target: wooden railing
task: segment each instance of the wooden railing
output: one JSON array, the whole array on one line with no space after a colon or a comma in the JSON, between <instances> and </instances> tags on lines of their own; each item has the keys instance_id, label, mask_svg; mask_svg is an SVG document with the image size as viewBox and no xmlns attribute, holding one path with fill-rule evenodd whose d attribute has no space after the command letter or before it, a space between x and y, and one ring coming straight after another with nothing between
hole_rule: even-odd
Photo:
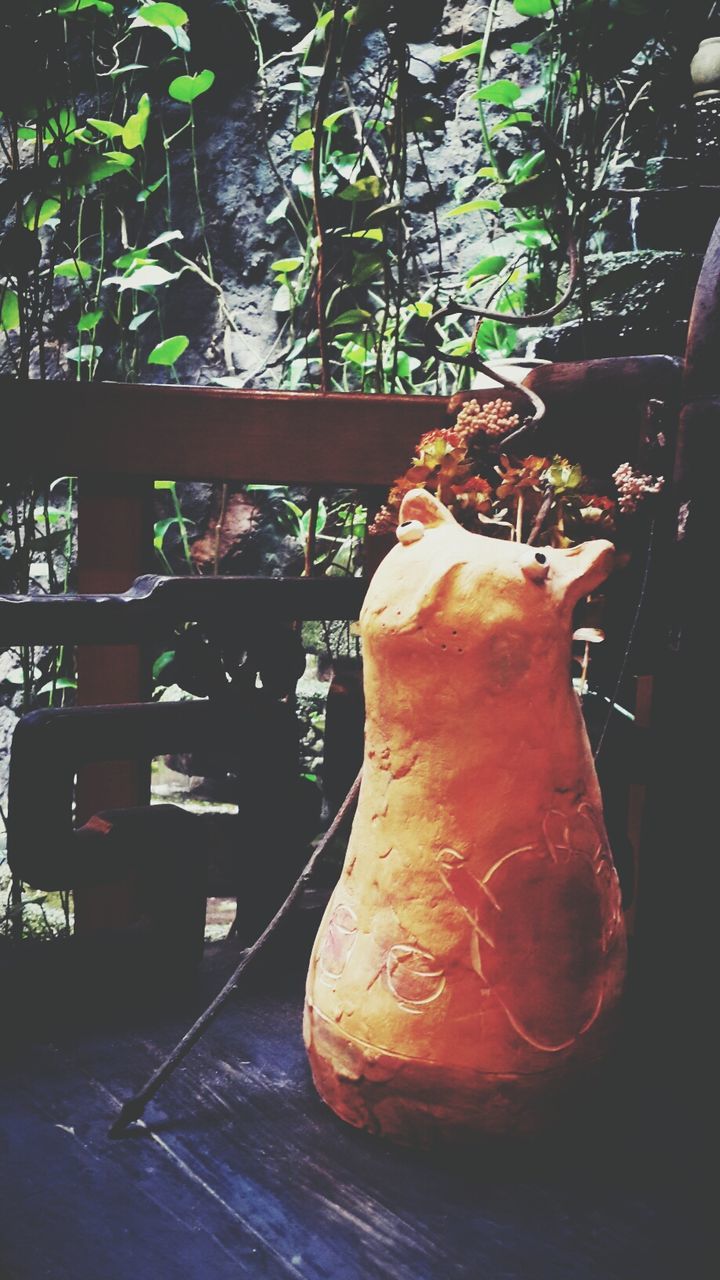
<instances>
[{"instance_id":1,"label":"wooden railing","mask_svg":"<svg viewBox=\"0 0 720 1280\"><path fill-rule=\"evenodd\" d=\"M3 473L24 479L78 476L78 590L84 593L125 592L137 576L152 569L153 480L159 478L352 486L381 492L407 466L421 433L447 423L447 398L238 391L191 387L29 382L2 386ZM546 403L548 412L532 448L538 453L550 447L607 467L632 456L642 433L644 407L650 398L677 401L680 381L679 363L661 355L537 367L527 382ZM83 705L141 701L149 695L148 663L139 645L81 646L78 651L78 699ZM147 765L124 762L86 766L78 784L78 814L81 819L101 809L146 803L150 789ZM110 922L125 913L121 891L114 888L94 892L93 922ZM489 388L472 393L482 403L497 396L498 390ZM514 406L526 412L527 402L518 393Z\"/></svg>"}]
</instances>

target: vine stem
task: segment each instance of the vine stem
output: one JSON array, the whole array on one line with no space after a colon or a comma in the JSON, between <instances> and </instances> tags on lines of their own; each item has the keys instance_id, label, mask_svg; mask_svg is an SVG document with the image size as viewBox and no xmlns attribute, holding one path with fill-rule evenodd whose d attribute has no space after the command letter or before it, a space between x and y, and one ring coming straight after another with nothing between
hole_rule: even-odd
<instances>
[{"instance_id":1,"label":"vine stem","mask_svg":"<svg viewBox=\"0 0 720 1280\"><path fill-rule=\"evenodd\" d=\"M328 31L328 46L314 106L313 133L312 180L315 230L317 239L316 304L320 357L321 392L326 393L330 390L330 367L325 310L325 236L322 213L322 161L324 120L326 116L338 52L339 36L343 20L344 0L333 0L333 12Z\"/></svg>"},{"instance_id":2,"label":"vine stem","mask_svg":"<svg viewBox=\"0 0 720 1280\"><path fill-rule=\"evenodd\" d=\"M325 237L322 212L322 164L324 121L327 114L331 84L334 77L343 12L343 0L334 0L332 18L329 25L328 45L314 105L312 170L313 208L317 247L317 259L315 289L320 363L320 390L324 394L330 390L331 374L325 308ZM310 497L310 515L305 550L304 576L312 577L315 553L320 496L319 489L313 488Z\"/></svg>"}]
</instances>

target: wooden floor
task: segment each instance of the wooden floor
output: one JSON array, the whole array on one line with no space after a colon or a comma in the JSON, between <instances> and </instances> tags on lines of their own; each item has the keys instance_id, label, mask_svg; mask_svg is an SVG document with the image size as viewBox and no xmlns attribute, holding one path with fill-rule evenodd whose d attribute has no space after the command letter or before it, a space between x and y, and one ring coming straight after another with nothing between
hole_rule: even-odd
<instances>
[{"instance_id":1,"label":"wooden floor","mask_svg":"<svg viewBox=\"0 0 720 1280\"><path fill-rule=\"evenodd\" d=\"M0 1276L5 1280L279 1280L288 1276L319 1280L625 1280L700 1279L704 1272L682 1088L666 1093L668 1083L649 1074L636 1055L618 1056L593 1110L550 1137L519 1145L483 1143L464 1153L420 1154L389 1146L340 1124L318 1101L309 1078L300 1031L303 956L282 979L271 974L237 997L147 1113L149 1126L120 1141L107 1138L108 1126L120 1102L152 1070L237 957L216 946L206 959L200 989L183 1006L163 1014L131 1011L93 1019L87 1010L69 1026L62 1005L68 978L54 965L54 988L36 977L15 1008L22 1016L7 1036L0 1111ZM38 1042L32 1027L48 1027L48 990L56 1019L51 1041ZM46 1007L32 1004L42 986ZM17 972L8 979L18 995Z\"/></svg>"}]
</instances>

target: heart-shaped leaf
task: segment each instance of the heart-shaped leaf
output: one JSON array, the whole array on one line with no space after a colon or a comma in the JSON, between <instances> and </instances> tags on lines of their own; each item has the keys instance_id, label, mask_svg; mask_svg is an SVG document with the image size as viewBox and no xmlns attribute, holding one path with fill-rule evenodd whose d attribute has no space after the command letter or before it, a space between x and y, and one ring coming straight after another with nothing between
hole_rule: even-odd
<instances>
[{"instance_id":1,"label":"heart-shaped leaf","mask_svg":"<svg viewBox=\"0 0 720 1280\"><path fill-rule=\"evenodd\" d=\"M151 310L150 310L136 314L128 325L128 329L133 332L135 332L155 313Z\"/></svg>"},{"instance_id":2,"label":"heart-shaped leaf","mask_svg":"<svg viewBox=\"0 0 720 1280\"><path fill-rule=\"evenodd\" d=\"M90 264L80 259L67 259L55 266L55 275L61 277L75 279L89 280L92 273L92 268Z\"/></svg>"},{"instance_id":3,"label":"heart-shaped leaf","mask_svg":"<svg viewBox=\"0 0 720 1280\"><path fill-rule=\"evenodd\" d=\"M96 8L101 14L110 15L113 13L113 5L107 0L59 0L57 7L57 14L65 16L91 8Z\"/></svg>"},{"instance_id":4,"label":"heart-shaped leaf","mask_svg":"<svg viewBox=\"0 0 720 1280\"><path fill-rule=\"evenodd\" d=\"M173 366L189 345L189 338L184 335L177 335L166 339L154 347L147 358L147 363L165 366Z\"/></svg>"},{"instance_id":5,"label":"heart-shaped leaf","mask_svg":"<svg viewBox=\"0 0 720 1280\"><path fill-rule=\"evenodd\" d=\"M87 124L91 125L94 129L108 137L118 137L122 135L123 131L123 126L112 121L103 119L93 118L87 118Z\"/></svg>"},{"instance_id":6,"label":"heart-shaped leaf","mask_svg":"<svg viewBox=\"0 0 720 1280\"><path fill-rule=\"evenodd\" d=\"M514 0L514 4L517 11L521 16L530 17L542 16L548 13L552 10L552 0Z\"/></svg>"},{"instance_id":7,"label":"heart-shaped leaf","mask_svg":"<svg viewBox=\"0 0 720 1280\"><path fill-rule=\"evenodd\" d=\"M477 262L470 270L467 274L466 278L468 282L492 276L498 274L505 266L507 262L507 257L500 255L492 255L484 258Z\"/></svg>"},{"instance_id":8,"label":"heart-shaped leaf","mask_svg":"<svg viewBox=\"0 0 720 1280\"><path fill-rule=\"evenodd\" d=\"M122 142L127 149L131 150L143 145L146 137L150 110L150 99L148 94L144 93L139 100L137 111L128 118L122 130Z\"/></svg>"},{"instance_id":9,"label":"heart-shaped leaf","mask_svg":"<svg viewBox=\"0 0 720 1280\"><path fill-rule=\"evenodd\" d=\"M520 97L521 91L520 86L507 79L500 79L485 86L477 92L475 96L477 100L490 102L509 107Z\"/></svg>"},{"instance_id":10,"label":"heart-shaped leaf","mask_svg":"<svg viewBox=\"0 0 720 1280\"><path fill-rule=\"evenodd\" d=\"M483 210L498 211L500 208L499 200L486 198L478 198L473 200L466 202L447 211L444 216L463 215L467 213Z\"/></svg>"},{"instance_id":11,"label":"heart-shaped leaf","mask_svg":"<svg viewBox=\"0 0 720 1280\"><path fill-rule=\"evenodd\" d=\"M314 135L312 129L304 129L292 139L291 148L292 151L301 151L312 150L314 143Z\"/></svg>"},{"instance_id":12,"label":"heart-shaped leaf","mask_svg":"<svg viewBox=\"0 0 720 1280\"><path fill-rule=\"evenodd\" d=\"M296 271L303 263L304 259L300 257L294 257L277 260L270 265L273 271L285 274Z\"/></svg>"},{"instance_id":13,"label":"heart-shaped leaf","mask_svg":"<svg viewBox=\"0 0 720 1280\"><path fill-rule=\"evenodd\" d=\"M53 196L43 199L39 197L31 196L24 207L24 220L26 227L34 229L43 225L57 213L60 208L60 200Z\"/></svg>"},{"instance_id":14,"label":"heart-shaped leaf","mask_svg":"<svg viewBox=\"0 0 720 1280\"><path fill-rule=\"evenodd\" d=\"M66 353L66 359L76 363L88 362L102 354L103 348L97 344L91 343L83 343L73 348Z\"/></svg>"},{"instance_id":15,"label":"heart-shaped leaf","mask_svg":"<svg viewBox=\"0 0 720 1280\"><path fill-rule=\"evenodd\" d=\"M188 21L188 15L184 9L178 5L171 3L152 3L143 5L134 16L141 19L145 23L155 26L174 28L184 26Z\"/></svg>"},{"instance_id":16,"label":"heart-shaped leaf","mask_svg":"<svg viewBox=\"0 0 720 1280\"><path fill-rule=\"evenodd\" d=\"M172 80L168 87L168 92L171 97L178 101L189 104L202 94L208 91L212 86L215 80L215 73L208 68L193 75L183 74Z\"/></svg>"},{"instance_id":17,"label":"heart-shaped leaf","mask_svg":"<svg viewBox=\"0 0 720 1280\"><path fill-rule=\"evenodd\" d=\"M81 332L93 331L97 326L103 316L103 310L97 309L86 313L80 317L77 323L77 329Z\"/></svg>"}]
</instances>

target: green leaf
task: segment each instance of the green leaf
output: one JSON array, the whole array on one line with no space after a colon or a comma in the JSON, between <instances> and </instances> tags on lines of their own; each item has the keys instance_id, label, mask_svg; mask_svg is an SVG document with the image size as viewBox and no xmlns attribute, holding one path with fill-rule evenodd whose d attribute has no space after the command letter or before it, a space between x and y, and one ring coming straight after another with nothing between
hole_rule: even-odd
<instances>
[{"instance_id":1,"label":"green leaf","mask_svg":"<svg viewBox=\"0 0 720 1280\"><path fill-rule=\"evenodd\" d=\"M360 239L373 241L382 242L384 238L384 231L380 228L368 228L349 233L344 233L344 238Z\"/></svg>"},{"instance_id":2,"label":"green leaf","mask_svg":"<svg viewBox=\"0 0 720 1280\"><path fill-rule=\"evenodd\" d=\"M156 190L166 182L166 175L162 175L159 179L154 182L149 184L138 193L135 198L137 203L145 203Z\"/></svg>"},{"instance_id":3,"label":"green leaf","mask_svg":"<svg viewBox=\"0 0 720 1280\"><path fill-rule=\"evenodd\" d=\"M155 661L152 668L152 677L154 682L158 682L163 672L175 658L175 651L168 650L161 653Z\"/></svg>"},{"instance_id":4,"label":"green leaf","mask_svg":"<svg viewBox=\"0 0 720 1280\"><path fill-rule=\"evenodd\" d=\"M366 222L372 221L381 220L385 217L398 211L401 207L401 201L397 200L378 206L374 210L366 212Z\"/></svg>"},{"instance_id":5,"label":"green leaf","mask_svg":"<svg viewBox=\"0 0 720 1280\"><path fill-rule=\"evenodd\" d=\"M57 7L57 13L60 15L67 15L91 8L97 9L102 14L109 15L113 13L113 5L106 0L59 0Z\"/></svg>"},{"instance_id":6,"label":"green leaf","mask_svg":"<svg viewBox=\"0 0 720 1280\"><path fill-rule=\"evenodd\" d=\"M153 543L155 550L162 552L164 540L168 531L173 525L182 523L178 516L172 516L155 523L154 528Z\"/></svg>"},{"instance_id":7,"label":"green leaf","mask_svg":"<svg viewBox=\"0 0 720 1280\"><path fill-rule=\"evenodd\" d=\"M113 265L118 268L126 271L131 268L133 269L140 266L146 261L155 264L157 260L150 258L147 248L133 248L113 261Z\"/></svg>"},{"instance_id":8,"label":"green leaf","mask_svg":"<svg viewBox=\"0 0 720 1280\"><path fill-rule=\"evenodd\" d=\"M128 289L153 288L164 285L177 278L177 273L171 273L161 266L152 264L145 264L123 277L109 277L104 284L118 283L122 290Z\"/></svg>"},{"instance_id":9,"label":"green leaf","mask_svg":"<svg viewBox=\"0 0 720 1280\"><path fill-rule=\"evenodd\" d=\"M55 266L55 275L61 277L76 279L89 280L92 274L92 269L91 265L80 259L67 259Z\"/></svg>"},{"instance_id":10,"label":"green leaf","mask_svg":"<svg viewBox=\"0 0 720 1280\"><path fill-rule=\"evenodd\" d=\"M146 138L150 108L150 99L148 94L144 93L139 100L137 111L128 118L122 130L122 143L129 150L142 146Z\"/></svg>"},{"instance_id":11,"label":"green leaf","mask_svg":"<svg viewBox=\"0 0 720 1280\"><path fill-rule=\"evenodd\" d=\"M147 64L131 63L113 69L106 74L109 76L115 78L125 74L131 73L136 70L143 70L148 69Z\"/></svg>"},{"instance_id":12,"label":"green leaf","mask_svg":"<svg viewBox=\"0 0 720 1280\"><path fill-rule=\"evenodd\" d=\"M40 227L53 218L60 208L60 200L54 196L50 196L43 199L32 195L24 206L24 222L26 227Z\"/></svg>"},{"instance_id":13,"label":"green leaf","mask_svg":"<svg viewBox=\"0 0 720 1280\"><path fill-rule=\"evenodd\" d=\"M138 313L127 325L129 331L136 332L146 321L149 318L155 314L153 310L149 310L144 312Z\"/></svg>"},{"instance_id":14,"label":"green leaf","mask_svg":"<svg viewBox=\"0 0 720 1280\"><path fill-rule=\"evenodd\" d=\"M304 260L302 257L296 257L292 258L287 258L278 260L271 264L271 269L276 272L280 272L284 274L296 271L303 264Z\"/></svg>"},{"instance_id":15,"label":"green leaf","mask_svg":"<svg viewBox=\"0 0 720 1280\"><path fill-rule=\"evenodd\" d=\"M97 344L91 343L83 343L73 348L66 353L66 359L76 363L88 362L102 354L103 348Z\"/></svg>"},{"instance_id":16,"label":"green leaf","mask_svg":"<svg viewBox=\"0 0 720 1280\"><path fill-rule=\"evenodd\" d=\"M100 309L87 312L78 319L77 328L80 332L94 331L103 316L103 311Z\"/></svg>"},{"instance_id":17,"label":"green leaf","mask_svg":"<svg viewBox=\"0 0 720 1280\"><path fill-rule=\"evenodd\" d=\"M297 165L292 174L291 180L303 196L309 199L313 198L313 185L311 164L307 161L303 161L301 164Z\"/></svg>"},{"instance_id":18,"label":"green leaf","mask_svg":"<svg viewBox=\"0 0 720 1280\"><path fill-rule=\"evenodd\" d=\"M480 89L475 95L476 100L487 101L509 107L520 97L521 89L516 83L506 79L500 79Z\"/></svg>"},{"instance_id":19,"label":"green leaf","mask_svg":"<svg viewBox=\"0 0 720 1280\"><path fill-rule=\"evenodd\" d=\"M270 226L281 220L285 215L289 206L289 201L287 197L283 197L267 216L266 221Z\"/></svg>"},{"instance_id":20,"label":"green leaf","mask_svg":"<svg viewBox=\"0 0 720 1280\"><path fill-rule=\"evenodd\" d=\"M526 218L513 221L511 225L511 230L524 231L546 231L546 225L543 219L536 217Z\"/></svg>"},{"instance_id":21,"label":"green leaf","mask_svg":"<svg viewBox=\"0 0 720 1280\"><path fill-rule=\"evenodd\" d=\"M91 126L99 132L108 137L118 137L123 135L123 126L113 121L88 117L87 124Z\"/></svg>"},{"instance_id":22,"label":"green leaf","mask_svg":"<svg viewBox=\"0 0 720 1280\"><path fill-rule=\"evenodd\" d=\"M275 294L272 305L272 309L277 312L284 313L291 311L294 305L294 301L292 293L287 285L284 283L280 285Z\"/></svg>"},{"instance_id":23,"label":"green leaf","mask_svg":"<svg viewBox=\"0 0 720 1280\"><path fill-rule=\"evenodd\" d=\"M521 16L528 17L534 17L541 16L552 11L552 0L514 0L514 4L517 11Z\"/></svg>"},{"instance_id":24,"label":"green leaf","mask_svg":"<svg viewBox=\"0 0 720 1280\"><path fill-rule=\"evenodd\" d=\"M189 338L184 335L177 335L166 339L154 347L147 358L147 363L165 366L173 366L189 345Z\"/></svg>"},{"instance_id":25,"label":"green leaf","mask_svg":"<svg viewBox=\"0 0 720 1280\"><path fill-rule=\"evenodd\" d=\"M506 256L497 255L486 257L477 262L467 273L466 278L467 282L496 275L507 265L507 260Z\"/></svg>"},{"instance_id":26,"label":"green leaf","mask_svg":"<svg viewBox=\"0 0 720 1280\"><path fill-rule=\"evenodd\" d=\"M480 54L483 44L483 39L481 38L450 51L442 55L439 60L443 63L451 63L469 56Z\"/></svg>"},{"instance_id":27,"label":"green leaf","mask_svg":"<svg viewBox=\"0 0 720 1280\"><path fill-rule=\"evenodd\" d=\"M533 41L527 41L523 42L519 42L511 44L511 50L517 55L521 57L525 56L530 52L533 47Z\"/></svg>"},{"instance_id":28,"label":"green leaf","mask_svg":"<svg viewBox=\"0 0 720 1280\"><path fill-rule=\"evenodd\" d=\"M72 108L63 107L58 110L56 116L47 120L43 135L43 140L46 145L67 140L77 127L77 121L75 113Z\"/></svg>"},{"instance_id":29,"label":"green leaf","mask_svg":"<svg viewBox=\"0 0 720 1280\"><path fill-rule=\"evenodd\" d=\"M20 320L18 298L16 292L9 288L5 288L0 285L0 326L5 330L18 329L20 324Z\"/></svg>"},{"instance_id":30,"label":"green leaf","mask_svg":"<svg viewBox=\"0 0 720 1280\"><path fill-rule=\"evenodd\" d=\"M464 203L449 210L443 214L447 217L457 215L459 216L468 213L481 210L488 210L497 211L501 208L499 201L495 199L479 198Z\"/></svg>"},{"instance_id":31,"label":"green leaf","mask_svg":"<svg viewBox=\"0 0 720 1280\"><path fill-rule=\"evenodd\" d=\"M170 3L151 3L143 5L134 16L141 19L144 23L163 28L175 28L185 26L189 19L185 10L178 5Z\"/></svg>"},{"instance_id":32,"label":"green leaf","mask_svg":"<svg viewBox=\"0 0 720 1280\"><path fill-rule=\"evenodd\" d=\"M310 129L305 129L296 135L292 140L291 147L291 151L303 151L312 150L314 143L314 132Z\"/></svg>"},{"instance_id":33,"label":"green leaf","mask_svg":"<svg viewBox=\"0 0 720 1280\"><path fill-rule=\"evenodd\" d=\"M323 127L332 131L337 122L343 117L348 114L352 114L353 110L351 106L334 111L323 119Z\"/></svg>"},{"instance_id":34,"label":"green leaf","mask_svg":"<svg viewBox=\"0 0 720 1280\"><path fill-rule=\"evenodd\" d=\"M82 185L101 181L107 177L111 177L131 167L134 163L134 157L123 152L109 151L103 153L91 160L82 175Z\"/></svg>"},{"instance_id":35,"label":"green leaf","mask_svg":"<svg viewBox=\"0 0 720 1280\"><path fill-rule=\"evenodd\" d=\"M64 689L77 689L77 681L69 677L60 676L53 681L51 678L35 691L38 696L45 694L52 693L53 689L59 690ZM33 899L33 903L28 904L41 903L45 901L45 897L41 897Z\"/></svg>"},{"instance_id":36,"label":"green leaf","mask_svg":"<svg viewBox=\"0 0 720 1280\"><path fill-rule=\"evenodd\" d=\"M143 253L146 253L150 250L160 245L183 238L183 233L178 229L171 229L160 234L156 237L144 248Z\"/></svg>"},{"instance_id":37,"label":"green leaf","mask_svg":"<svg viewBox=\"0 0 720 1280\"><path fill-rule=\"evenodd\" d=\"M375 174L359 179L339 193L339 198L345 201L354 202L359 202L375 200L379 198L382 192L382 184L380 178Z\"/></svg>"},{"instance_id":38,"label":"green leaf","mask_svg":"<svg viewBox=\"0 0 720 1280\"><path fill-rule=\"evenodd\" d=\"M208 91L212 86L215 80L215 73L211 70L206 69L193 75L181 75L172 80L168 87L168 92L171 97L178 101L189 104L202 94Z\"/></svg>"},{"instance_id":39,"label":"green leaf","mask_svg":"<svg viewBox=\"0 0 720 1280\"><path fill-rule=\"evenodd\" d=\"M500 132L511 127L516 127L523 124L532 122L532 114L529 112L519 111L511 114L494 126L490 131L490 138L494 137Z\"/></svg>"},{"instance_id":40,"label":"green leaf","mask_svg":"<svg viewBox=\"0 0 720 1280\"><path fill-rule=\"evenodd\" d=\"M362 162L362 158L359 152L343 153L332 152L330 156L329 163L336 172L348 182L353 181L357 175L359 169Z\"/></svg>"}]
</instances>

